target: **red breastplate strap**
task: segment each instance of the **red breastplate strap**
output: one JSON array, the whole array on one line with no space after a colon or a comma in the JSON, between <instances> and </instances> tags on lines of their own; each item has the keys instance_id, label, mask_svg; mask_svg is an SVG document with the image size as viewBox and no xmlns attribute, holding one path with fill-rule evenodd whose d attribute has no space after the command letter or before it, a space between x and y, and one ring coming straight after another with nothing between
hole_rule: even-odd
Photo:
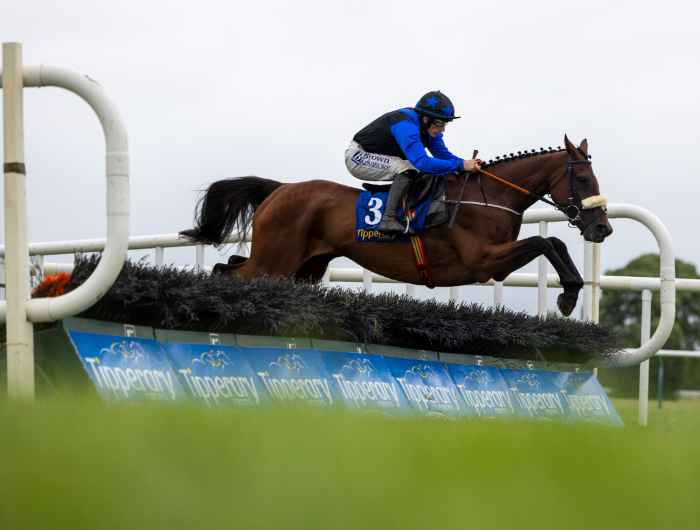
<instances>
[{"instance_id":1,"label":"red breastplate strap","mask_svg":"<svg viewBox=\"0 0 700 530\"><path fill-rule=\"evenodd\" d=\"M428 261L424 244L420 236L415 235L410 238L416 262L416 266L420 278L427 287L431 289L435 287L432 270Z\"/></svg>"}]
</instances>

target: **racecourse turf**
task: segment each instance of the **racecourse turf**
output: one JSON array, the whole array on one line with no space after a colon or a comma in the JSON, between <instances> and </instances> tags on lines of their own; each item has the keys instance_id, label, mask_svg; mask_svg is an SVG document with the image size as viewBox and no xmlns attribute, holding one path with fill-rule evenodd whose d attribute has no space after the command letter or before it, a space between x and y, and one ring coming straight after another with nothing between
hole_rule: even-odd
<instances>
[{"instance_id":1,"label":"racecourse turf","mask_svg":"<svg viewBox=\"0 0 700 530\"><path fill-rule=\"evenodd\" d=\"M636 402L615 402L628 426L621 429L587 425L399 418L308 409L207 409L194 406L105 404L89 401L38 401L35 405L0 402L0 530L51 529L410 529L673 529L700 528L700 408L697 404L667 403L660 413L652 403L649 429L636 427Z\"/></svg>"}]
</instances>

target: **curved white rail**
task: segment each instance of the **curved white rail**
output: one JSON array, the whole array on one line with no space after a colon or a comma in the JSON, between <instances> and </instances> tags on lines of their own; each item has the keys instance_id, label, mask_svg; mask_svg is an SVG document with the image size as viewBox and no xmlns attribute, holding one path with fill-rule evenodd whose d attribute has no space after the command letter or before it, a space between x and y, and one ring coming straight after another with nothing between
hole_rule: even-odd
<instances>
[{"instance_id":1,"label":"curved white rail","mask_svg":"<svg viewBox=\"0 0 700 530\"><path fill-rule=\"evenodd\" d=\"M610 359L604 365L609 366L630 366L635 365L649 358L662 348L672 331L675 321L676 297L675 258L672 246L670 233L664 224L651 212L641 207L630 205L617 205L614 209L609 209L608 213L609 217L623 217L636 220L648 227L654 236L659 247L660 261L660 295L661 313L659 323L651 338L642 344L639 348L626 350L621 354Z\"/></svg>"},{"instance_id":2,"label":"curved white rail","mask_svg":"<svg viewBox=\"0 0 700 530\"><path fill-rule=\"evenodd\" d=\"M638 206L626 204L611 204L608 208L608 218L626 218L636 220L648 228L656 239L659 248L660 262L660 293L661 313L659 323L653 335L638 348L624 350L602 362L598 362L597 366L619 367L636 365L649 358L662 348L671 333L675 320L675 301L676 297L675 272L675 257L672 246L670 233L663 223L653 213L646 209ZM532 210L524 213L524 222L551 221L566 221L565 215L554 210Z\"/></svg>"},{"instance_id":3,"label":"curved white rail","mask_svg":"<svg viewBox=\"0 0 700 530\"><path fill-rule=\"evenodd\" d=\"M106 144L107 212L107 238L102 259L93 274L78 289L57 298L33 299L27 302L27 318L33 322L48 322L76 314L92 305L103 296L117 278L126 257L128 248L129 212L129 164L127 134L117 110L107 97L101 86L88 77L68 70L49 66L24 67L23 82L25 87L40 87L51 86L63 88L78 95L95 111L103 129ZM0 319L5 320L6 302L0 302Z\"/></svg>"}]
</instances>

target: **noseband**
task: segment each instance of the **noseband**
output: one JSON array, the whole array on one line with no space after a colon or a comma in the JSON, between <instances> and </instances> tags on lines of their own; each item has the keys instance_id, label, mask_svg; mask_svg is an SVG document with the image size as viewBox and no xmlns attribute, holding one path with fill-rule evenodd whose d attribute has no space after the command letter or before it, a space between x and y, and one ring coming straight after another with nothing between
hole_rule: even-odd
<instances>
[{"instance_id":1,"label":"noseband","mask_svg":"<svg viewBox=\"0 0 700 530\"><path fill-rule=\"evenodd\" d=\"M567 204L561 206L556 203L555 207L567 216L569 225L579 228L582 234L591 224L597 221L600 215L597 216L584 226L578 226L577 223L582 223L581 212L583 210L598 208L602 209L601 215L606 212L607 200L604 196L600 195L591 196L584 199L581 199L576 182L576 176L574 170L574 165L591 164L591 160L586 159L582 160L568 160L564 177L569 179L569 194Z\"/></svg>"}]
</instances>

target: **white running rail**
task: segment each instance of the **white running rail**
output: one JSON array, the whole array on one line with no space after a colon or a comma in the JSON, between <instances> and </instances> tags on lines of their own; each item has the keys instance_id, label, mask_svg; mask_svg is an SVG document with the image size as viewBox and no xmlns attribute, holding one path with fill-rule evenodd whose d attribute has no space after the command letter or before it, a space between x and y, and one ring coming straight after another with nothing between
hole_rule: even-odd
<instances>
[{"instance_id":1,"label":"white running rail","mask_svg":"<svg viewBox=\"0 0 700 530\"><path fill-rule=\"evenodd\" d=\"M8 392L11 397L34 397L34 387L32 322L48 322L76 314L94 304L109 289L120 272L127 254L129 221L129 164L127 134L119 114L100 86L88 77L64 69L47 66L22 67L21 45L17 43L4 43L2 80L4 111L5 230L7 247L6 262L6 286L7 301L0 301L0 319L7 319ZM29 265L26 232L26 195L23 139L23 87L41 87L45 86L60 87L78 95L95 111L104 132L106 148L107 208L107 238L103 244L104 254L96 270L78 289L57 298L29 299Z\"/></svg>"}]
</instances>

